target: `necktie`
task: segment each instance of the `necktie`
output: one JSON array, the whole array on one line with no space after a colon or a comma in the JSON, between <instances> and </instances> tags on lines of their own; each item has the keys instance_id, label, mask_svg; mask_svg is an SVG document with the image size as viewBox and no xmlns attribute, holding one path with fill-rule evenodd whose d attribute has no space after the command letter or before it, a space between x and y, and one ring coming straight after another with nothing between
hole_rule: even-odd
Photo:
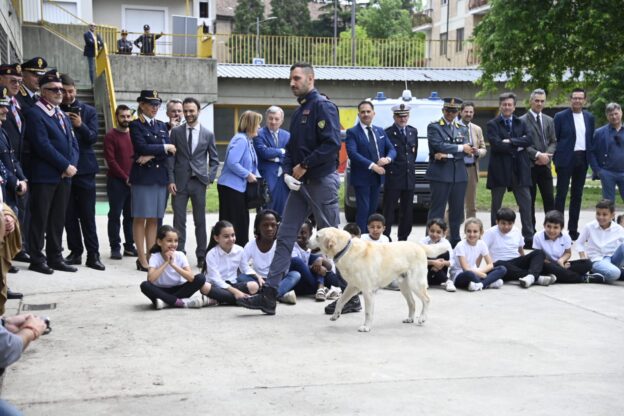
<instances>
[{"instance_id":1,"label":"necktie","mask_svg":"<svg viewBox=\"0 0 624 416\"><path fill-rule=\"evenodd\" d=\"M63 116L62 114L57 107L56 109L55 107L55 115L64 133L66 133L66 129Z\"/></svg>"},{"instance_id":2,"label":"necktie","mask_svg":"<svg viewBox=\"0 0 624 416\"><path fill-rule=\"evenodd\" d=\"M537 114L537 122L538 128L542 142L544 145L544 147L546 147L546 143L545 139L542 125L541 120L541 114Z\"/></svg>"},{"instance_id":3,"label":"necktie","mask_svg":"<svg viewBox=\"0 0 624 416\"><path fill-rule=\"evenodd\" d=\"M189 155L191 155L193 151L192 150L193 146L192 145L192 136L193 128L189 128L188 131L188 143Z\"/></svg>"},{"instance_id":4,"label":"necktie","mask_svg":"<svg viewBox=\"0 0 624 416\"><path fill-rule=\"evenodd\" d=\"M507 129L508 132L511 136L512 132L512 120L510 119L506 119L505 122Z\"/></svg>"},{"instance_id":5,"label":"necktie","mask_svg":"<svg viewBox=\"0 0 624 416\"><path fill-rule=\"evenodd\" d=\"M18 129L21 133L22 127L22 123L21 118L17 110L17 102L14 96L11 99L11 110L13 114L16 121L17 127L18 125Z\"/></svg>"},{"instance_id":6,"label":"necktie","mask_svg":"<svg viewBox=\"0 0 624 416\"><path fill-rule=\"evenodd\" d=\"M279 147L278 133L276 132L272 132L273 138L274 138L275 146L278 147Z\"/></svg>"},{"instance_id":7,"label":"necktie","mask_svg":"<svg viewBox=\"0 0 624 416\"><path fill-rule=\"evenodd\" d=\"M402 135L404 136L402 137L406 137L406 133L405 128L401 128L400 130Z\"/></svg>"},{"instance_id":8,"label":"necktie","mask_svg":"<svg viewBox=\"0 0 624 416\"><path fill-rule=\"evenodd\" d=\"M367 131L367 135L369 140L370 145L375 149L375 154L372 156L376 156L378 161L380 159L379 150L376 143L375 138L373 134L372 129L369 125L367 128L366 126Z\"/></svg>"}]
</instances>

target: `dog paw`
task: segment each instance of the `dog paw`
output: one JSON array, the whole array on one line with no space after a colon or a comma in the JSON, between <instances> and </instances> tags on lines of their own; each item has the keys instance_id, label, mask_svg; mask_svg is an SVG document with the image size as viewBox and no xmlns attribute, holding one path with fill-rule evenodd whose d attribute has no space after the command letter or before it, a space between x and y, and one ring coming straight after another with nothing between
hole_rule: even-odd
<instances>
[{"instance_id":1,"label":"dog paw","mask_svg":"<svg viewBox=\"0 0 624 416\"><path fill-rule=\"evenodd\" d=\"M413 323L414 321L414 319L412 318L407 318L402 321L404 323Z\"/></svg>"},{"instance_id":2,"label":"dog paw","mask_svg":"<svg viewBox=\"0 0 624 416\"><path fill-rule=\"evenodd\" d=\"M330 321L336 321L340 316L341 315L335 314L330 317Z\"/></svg>"},{"instance_id":3,"label":"dog paw","mask_svg":"<svg viewBox=\"0 0 624 416\"><path fill-rule=\"evenodd\" d=\"M425 323L426 319L426 317L424 316L420 316L417 321L419 325L423 325Z\"/></svg>"},{"instance_id":4,"label":"dog paw","mask_svg":"<svg viewBox=\"0 0 624 416\"><path fill-rule=\"evenodd\" d=\"M370 327L366 326L367 325L363 325L358 328L359 333L360 332L370 332Z\"/></svg>"}]
</instances>

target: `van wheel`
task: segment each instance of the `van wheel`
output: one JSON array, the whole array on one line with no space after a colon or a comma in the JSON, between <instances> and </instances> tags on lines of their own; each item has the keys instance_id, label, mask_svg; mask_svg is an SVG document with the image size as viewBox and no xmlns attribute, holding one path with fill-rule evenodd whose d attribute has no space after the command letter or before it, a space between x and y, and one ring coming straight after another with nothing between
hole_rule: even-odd
<instances>
[{"instance_id":1,"label":"van wheel","mask_svg":"<svg viewBox=\"0 0 624 416\"><path fill-rule=\"evenodd\" d=\"M355 222L356 216L356 209L353 207L348 206L345 202L344 207L344 211L347 222Z\"/></svg>"}]
</instances>

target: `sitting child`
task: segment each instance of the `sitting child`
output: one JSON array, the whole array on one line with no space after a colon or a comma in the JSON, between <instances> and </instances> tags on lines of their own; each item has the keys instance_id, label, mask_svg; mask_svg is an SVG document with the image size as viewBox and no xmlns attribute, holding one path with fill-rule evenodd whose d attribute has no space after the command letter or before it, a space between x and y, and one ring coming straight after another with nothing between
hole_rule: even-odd
<instances>
[{"instance_id":1,"label":"sitting child","mask_svg":"<svg viewBox=\"0 0 624 416\"><path fill-rule=\"evenodd\" d=\"M596 220L585 225L582 230L577 241L577 248L580 259L589 259L592 263L592 272L603 276L606 282L611 282L622 278L622 268L624 265L624 228L613 221L614 217L615 209L614 203L609 200L601 200L596 205Z\"/></svg>"},{"instance_id":2,"label":"sitting child","mask_svg":"<svg viewBox=\"0 0 624 416\"><path fill-rule=\"evenodd\" d=\"M385 235L383 233L385 229L385 219L383 215L376 213L371 215L368 219L367 224L368 233L362 234L360 238L364 241L369 241L377 243L387 243L391 240Z\"/></svg>"},{"instance_id":3,"label":"sitting child","mask_svg":"<svg viewBox=\"0 0 624 416\"><path fill-rule=\"evenodd\" d=\"M361 232L359 226L355 223L347 223L343 228L343 230L348 232L351 234L352 238L360 238L361 236Z\"/></svg>"},{"instance_id":4,"label":"sitting child","mask_svg":"<svg viewBox=\"0 0 624 416\"><path fill-rule=\"evenodd\" d=\"M478 218L468 218L464 224L465 239L459 242L453 250L453 259L451 269L451 276L456 287L466 288L470 291L479 291L485 288L491 288L498 289L503 286L503 282L502 277L507 273L506 266L494 266L486 244L480 239L483 233L483 224ZM479 265L483 259L486 264Z\"/></svg>"},{"instance_id":5,"label":"sitting child","mask_svg":"<svg viewBox=\"0 0 624 416\"><path fill-rule=\"evenodd\" d=\"M452 280L448 278L448 269L450 266L450 259L452 256L452 248L450 242L444 237L447 229L446 223L441 218L432 218L427 224L427 236L422 239L420 243L427 245L432 244L443 243L448 245L448 251L443 253L436 258L428 258L427 263L428 272L427 277L429 285L439 285L446 283L445 290L454 293L456 289Z\"/></svg>"},{"instance_id":6,"label":"sitting child","mask_svg":"<svg viewBox=\"0 0 624 416\"><path fill-rule=\"evenodd\" d=\"M253 271L249 265L243 261L243 248L236 244L235 230L230 222L223 220L217 222L212 229L205 264L205 272L207 281L201 289L202 294L214 300L220 304L231 305L236 305L236 300L257 293L260 285L253 279L243 272L251 274Z\"/></svg>"},{"instance_id":7,"label":"sitting child","mask_svg":"<svg viewBox=\"0 0 624 416\"><path fill-rule=\"evenodd\" d=\"M556 278L558 283L603 283L604 279L601 275L595 274L586 274L592 269L592 261L584 259L570 261L572 241L570 236L562 232L564 225L564 217L562 213L556 210L546 212L544 223L544 231L535 233L533 240L533 248L544 251L545 257L542 273L543 275L553 274Z\"/></svg>"},{"instance_id":8,"label":"sitting child","mask_svg":"<svg viewBox=\"0 0 624 416\"><path fill-rule=\"evenodd\" d=\"M200 308L203 303L203 298L189 298L205 284L205 278L201 274L194 276L184 252L177 251L178 243L178 233L172 226L164 225L159 228L157 235L156 243L150 250L151 255L149 261L147 280L141 283L140 288L143 294L150 299L157 310L161 309L167 306L181 308Z\"/></svg>"},{"instance_id":9,"label":"sitting child","mask_svg":"<svg viewBox=\"0 0 624 416\"><path fill-rule=\"evenodd\" d=\"M515 212L509 208L503 207L496 212L496 225L487 230L483 235L482 239L487 245L495 266L505 266L507 271L503 278L504 281L519 280L522 287L527 288L536 283L540 285L547 286L555 282L556 276L540 276L544 261L544 253L540 250L534 250L525 256L524 251L524 238L518 229L514 227L516 216Z\"/></svg>"},{"instance_id":10,"label":"sitting child","mask_svg":"<svg viewBox=\"0 0 624 416\"><path fill-rule=\"evenodd\" d=\"M307 219L302 225L299 231L296 242L293 248L290 270L298 272L302 277L294 288L296 295L314 295L317 301L333 300L338 299L341 293L334 270L335 268L332 262L319 254L312 254L307 247L309 239L312 233L313 229L312 223ZM331 288L327 291L326 286Z\"/></svg>"},{"instance_id":11,"label":"sitting child","mask_svg":"<svg viewBox=\"0 0 624 416\"><path fill-rule=\"evenodd\" d=\"M624 214L621 214L617 216L617 220L616 221L620 226L624 227Z\"/></svg>"}]
</instances>

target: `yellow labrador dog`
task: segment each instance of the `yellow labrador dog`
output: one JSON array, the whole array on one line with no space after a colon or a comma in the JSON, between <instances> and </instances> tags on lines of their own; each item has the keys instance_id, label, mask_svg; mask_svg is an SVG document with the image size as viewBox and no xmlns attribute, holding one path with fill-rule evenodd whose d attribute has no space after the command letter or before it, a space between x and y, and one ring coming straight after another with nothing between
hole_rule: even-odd
<instances>
[{"instance_id":1,"label":"yellow labrador dog","mask_svg":"<svg viewBox=\"0 0 624 416\"><path fill-rule=\"evenodd\" d=\"M359 327L359 332L370 332L374 310L374 291L385 286L398 277L400 289L408 304L408 317L402 321L406 323L414 323L415 302L412 292L422 301L422 309L417 323L423 324L427 317L427 310L430 300L427 290L427 257L436 257L449 249L447 244L424 245L406 241L383 244L377 244L354 238L347 232L336 228L325 228L318 231L309 241L309 248L319 248L322 253L333 259L342 276L347 283L347 287L338 301L334 313L330 319L333 321L339 318L344 304L359 292L363 293L365 310L365 323Z\"/></svg>"}]
</instances>

